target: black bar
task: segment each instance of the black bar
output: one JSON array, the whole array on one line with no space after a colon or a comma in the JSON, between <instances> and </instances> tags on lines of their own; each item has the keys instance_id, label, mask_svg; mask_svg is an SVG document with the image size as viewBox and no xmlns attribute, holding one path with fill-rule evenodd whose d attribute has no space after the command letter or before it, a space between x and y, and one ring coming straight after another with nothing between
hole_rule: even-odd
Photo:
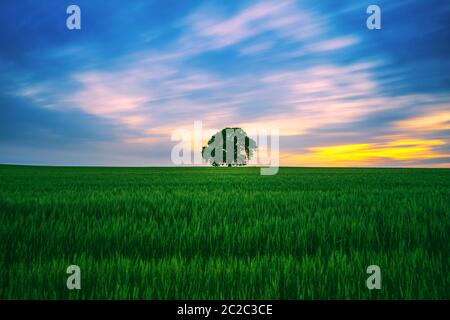
<instances>
[{"instance_id":1,"label":"black bar","mask_svg":"<svg viewBox=\"0 0 450 320\"><path fill-rule=\"evenodd\" d=\"M314 318L327 315L340 316L356 316L363 318L368 316L385 318L392 310L399 311L404 316L416 314L423 311L438 314L448 310L449 301L409 300L394 301L388 300L341 300L306 300L296 301L278 300L274 301L264 300L177 300L163 301L159 300L137 301L111 300L80 301L56 300L47 301L29 300L15 300L11 301L0 301L0 308L2 315L7 310L17 315L23 312L31 312L34 316L41 314L45 316L70 314L72 316L84 316L88 313L111 314L117 316L127 317L135 313L143 315L143 319L152 319L157 316L162 319L226 319L233 318L256 319L276 319L281 318L285 319L298 318L311 319L312 314ZM387 308L391 311L386 313Z\"/></svg>"}]
</instances>

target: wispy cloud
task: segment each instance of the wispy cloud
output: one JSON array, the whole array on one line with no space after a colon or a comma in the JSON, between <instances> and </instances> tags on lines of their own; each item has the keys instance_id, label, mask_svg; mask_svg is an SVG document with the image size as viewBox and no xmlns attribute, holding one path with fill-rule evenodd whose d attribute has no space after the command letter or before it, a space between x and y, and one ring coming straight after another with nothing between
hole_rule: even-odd
<instances>
[{"instance_id":1,"label":"wispy cloud","mask_svg":"<svg viewBox=\"0 0 450 320\"><path fill-rule=\"evenodd\" d=\"M310 45L306 47L306 50L313 53L316 52L322 52L333 51L343 49L357 44L359 40L354 36L346 36L344 37L336 38L319 42L313 43Z\"/></svg>"},{"instance_id":2,"label":"wispy cloud","mask_svg":"<svg viewBox=\"0 0 450 320\"><path fill-rule=\"evenodd\" d=\"M430 131L432 132L446 130L450 130L450 104L448 104L444 107L448 110L434 111L406 119L395 122L394 125L396 129L404 131Z\"/></svg>"},{"instance_id":3,"label":"wispy cloud","mask_svg":"<svg viewBox=\"0 0 450 320\"><path fill-rule=\"evenodd\" d=\"M446 135L450 129L448 78L443 71L450 61L444 55L448 46L441 38L440 11L418 12L434 19L423 20L420 39L410 21L394 11L404 9L404 3L386 4L384 12L393 16L397 22L375 34L364 27L365 10L359 5L343 3L336 12L323 4L288 0L232 3L211 1L194 4L176 4L160 22L156 3L144 10L147 5L121 5L123 12L111 8L112 21L87 26L78 36L61 29L49 39L37 36L23 43L14 30L0 22L3 32L0 37L10 47L0 54L0 88L4 94L28 101L45 113L78 114L88 128L98 123L107 123L113 141L96 140L93 134L87 139L80 134L80 140L89 141L117 162L127 163L127 156L113 157L118 150L128 150L130 163L163 163L170 164L170 135L175 129L190 128L194 120L203 120L205 129L238 126L245 128L279 128L282 138L282 164L311 165L445 165L450 141ZM130 16L136 17L136 22L116 26L112 22L121 17L127 22ZM82 6L94 11L100 10L97 4L88 1ZM63 130L53 130L48 123L46 138L55 132L63 136ZM165 146L165 154L142 150L156 150L155 145ZM136 15L140 11L149 12L152 17ZM21 27L32 28L27 21ZM44 19L43 24L54 24ZM61 160L61 152L55 154Z\"/></svg>"},{"instance_id":4,"label":"wispy cloud","mask_svg":"<svg viewBox=\"0 0 450 320\"><path fill-rule=\"evenodd\" d=\"M302 41L320 35L323 31L320 18L315 16L312 12L300 8L295 1L285 0L279 1L265 1L246 7L234 14L227 16L210 7L203 8L191 15L187 20L188 31L182 38L182 42L187 46L198 46L204 49L219 49L225 47L234 45L268 32L273 32L276 38L286 38L292 41Z\"/></svg>"},{"instance_id":5,"label":"wispy cloud","mask_svg":"<svg viewBox=\"0 0 450 320\"><path fill-rule=\"evenodd\" d=\"M441 153L434 149L438 146L446 145L446 142L441 140L424 140L406 139L404 140L397 140L356 144L335 145L319 147L308 148L307 153L301 154L285 155L283 160L285 164L333 166L381 166L395 162L401 166L409 165L419 160L423 160L443 158L450 158L450 153Z\"/></svg>"}]
</instances>

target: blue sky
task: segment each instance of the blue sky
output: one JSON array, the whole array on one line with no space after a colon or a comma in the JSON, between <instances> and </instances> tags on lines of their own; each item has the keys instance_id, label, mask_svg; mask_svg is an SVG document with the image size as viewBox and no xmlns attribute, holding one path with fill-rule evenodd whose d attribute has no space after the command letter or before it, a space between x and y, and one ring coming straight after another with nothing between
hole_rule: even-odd
<instances>
[{"instance_id":1,"label":"blue sky","mask_svg":"<svg viewBox=\"0 0 450 320\"><path fill-rule=\"evenodd\" d=\"M170 153L175 142L170 140L173 130L191 127L195 120L201 120L205 128L240 126L244 128L276 128L280 130L281 164L307 166L450 166L450 46L448 24L450 5L448 1L251 1L76 1L51 0L43 2L3 0L0 5L0 163L64 165L171 165ZM81 9L81 30L67 30L66 25L66 7L76 3ZM368 30L366 7L375 3L381 7L382 30Z\"/></svg>"}]
</instances>

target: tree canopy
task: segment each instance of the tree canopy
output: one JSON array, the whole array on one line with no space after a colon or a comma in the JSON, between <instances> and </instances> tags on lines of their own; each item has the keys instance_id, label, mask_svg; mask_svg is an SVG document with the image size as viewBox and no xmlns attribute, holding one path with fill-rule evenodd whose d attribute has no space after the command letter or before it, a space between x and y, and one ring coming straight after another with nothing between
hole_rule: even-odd
<instances>
[{"instance_id":1,"label":"tree canopy","mask_svg":"<svg viewBox=\"0 0 450 320\"><path fill-rule=\"evenodd\" d=\"M242 128L229 128L227 127L213 135L209 140L207 146L202 147L202 157L213 166L241 166L246 165L253 155L257 147L256 142L251 138L247 134Z\"/></svg>"}]
</instances>

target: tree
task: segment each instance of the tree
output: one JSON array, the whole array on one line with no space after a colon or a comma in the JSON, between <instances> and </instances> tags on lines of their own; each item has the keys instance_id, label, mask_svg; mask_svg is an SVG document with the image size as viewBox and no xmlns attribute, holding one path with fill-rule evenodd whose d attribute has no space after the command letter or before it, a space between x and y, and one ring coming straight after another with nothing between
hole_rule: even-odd
<instances>
[{"instance_id":1,"label":"tree","mask_svg":"<svg viewBox=\"0 0 450 320\"><path fill-rule=\"evenodd\" d=\"M242 166L246 165L253 155L256 148L256 142L248 136L244 130L240 128L225 128L212 136L208 142L207 146L202 147L202 157L213 166L219 166L226 165L230 167L233 166Z\"/></svg>"}]
</instances>

